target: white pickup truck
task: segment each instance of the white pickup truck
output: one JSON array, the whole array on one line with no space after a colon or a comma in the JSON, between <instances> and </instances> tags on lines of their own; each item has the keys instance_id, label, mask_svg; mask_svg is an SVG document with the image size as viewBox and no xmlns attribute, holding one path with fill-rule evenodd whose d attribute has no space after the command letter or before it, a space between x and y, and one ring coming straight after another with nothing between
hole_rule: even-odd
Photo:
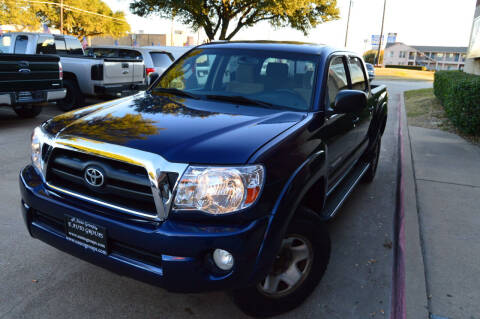
<instances>
[{"instance_id":1,"label":"white pickup truck","mask_svg":"<svg viewBox=\"0 0 480 319\"><path fill-rule=\"evenodd\" d=\"M3 53L40 54L56 54L60 56L64 77L63 84L67 91L66 99L56 102L62 110L67 111L83 105L85 96L116 96L128 94L146 87L144 62L140 59L102 58L87 57L79 40L72 36L22 32L13 32L2 35L3 43L10 43L0 48Z\"/></svg>"}]
</instances>

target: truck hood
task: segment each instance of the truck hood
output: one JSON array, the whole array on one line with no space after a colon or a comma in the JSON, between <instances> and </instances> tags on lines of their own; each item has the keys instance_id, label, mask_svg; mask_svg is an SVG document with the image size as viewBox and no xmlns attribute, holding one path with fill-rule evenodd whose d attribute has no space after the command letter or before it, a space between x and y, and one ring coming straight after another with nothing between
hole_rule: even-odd
<instances>
[{"instance_id":1,"label":"truck hood","mask_svg":"<svg viewBox=\"0 0 480 319\"><path fill-rule=\"evenodd\" d=\"M143 92L134 96L89 107L55 117L44 126L47 131L62 137L75 136L124 146L157 154L171 162L184 163L225 164L245 164L254 152L270 140L306 117L306 113L282 111L215 101L183 98L164 93L153 95Z\"/></svg>"}]
</instances>

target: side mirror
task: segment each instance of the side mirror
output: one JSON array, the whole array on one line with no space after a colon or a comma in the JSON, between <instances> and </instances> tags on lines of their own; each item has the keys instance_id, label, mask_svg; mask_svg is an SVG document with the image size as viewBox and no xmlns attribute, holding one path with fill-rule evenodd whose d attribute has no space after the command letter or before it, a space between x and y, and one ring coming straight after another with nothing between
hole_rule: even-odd
<instances>
[{"instance_id":1,"label":"side mirror","mask_svg":"<svg viewBox=\"0 0 480 319\"><path fill-rule=\"evenodd\" d=\"M149 87L152 83L153 83L159 78L159 74L155 72L153 72L148 75L147 83Z\"/></svg>"},{"instance_id":2,"label":"side mirror","mask_svg":"<svg viewBox=\"0 0 480 319\"><path fill-rule=\"evenodd\" d=\"M333 110L335 114L354 113L359 112L363 110L363 109L367 107L367 95L365 92L357 90L343 90L338 93L335 99Z\"/></svg>"}]
</instances>

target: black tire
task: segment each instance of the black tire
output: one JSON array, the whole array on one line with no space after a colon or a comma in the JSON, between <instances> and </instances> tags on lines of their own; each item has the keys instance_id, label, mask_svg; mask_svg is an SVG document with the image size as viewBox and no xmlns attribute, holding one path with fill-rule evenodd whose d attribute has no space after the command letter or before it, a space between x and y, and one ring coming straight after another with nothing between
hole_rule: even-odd
<instances>
[{"instance_id":1,"label":"black tire","mask_svg":"<svg viewBox=\"0 0 480 319\"><path fill-rule=\"evenodd\" d=\"M24 118L33 118L40 114L42 110L42 106L40 105L36 105L26 104L24 105L16 106L15 105L14 110L19 117Z\"/></svg>"},{"instance_id":2,"label":"black tire","mask_svg":"<svg viewBox=\"0 0 480 319\"><path fill-rule=\"evenodd\" d=\"M76 81L71 79L65 79L63 82L63 86L67 91L66 96L63 100L57 101L57 106L63 111L69 111L79 107L83 106L84 102L84 98Z\"/></svg>"},{"instance_id":3,"label":"black tire","mask_svg":"<svg viewBox=\"0 0 480 319\"><path fill-rule=\"evenodd\" d=\"M364 175L362 179L362 182L367 183L371 183L374 179L377 170L379 159L381 148L381 139L379 139L372 151L372 152L369 157L370 157L370 162L369 160L370 165L369 169L367 171Z\"/></svg>"},{"instance_id":4,"label":"black tire","mask_svg":"<svg viewBox=\"0 0 480 319\"><path fill-rule=\"evenodd\" d=\"M306 261L303 269L296 266L296 270L303 274L300 280L285 292L278 292L278 294L270 294L265 291L267 277L274 278L285 275L291 267L292 262L283 256L280 251L269 273L264 280L254 286L232 291L233 300L242 311L248 315L255 317L268 317L281 314L289 311L297 307L304 302L309 295L313 292L323 276L326 270L329 261L331 245L327 227L322 223L310 218L302 217L295 218L290 224L285 237L284 242L296 237L309 241L312 254L310 262ZM275 272L276 264L282 264L281 258L288 269L281 273L282 270ZM275 287L280 287L283 282L284 287L288 283L274 279L279 282ZM297 259L292 252L290 259L294 261ZM281 252L284 249L282 244ZM291 247L295 247L292 242Z\"/></svg>"}]
</instances>

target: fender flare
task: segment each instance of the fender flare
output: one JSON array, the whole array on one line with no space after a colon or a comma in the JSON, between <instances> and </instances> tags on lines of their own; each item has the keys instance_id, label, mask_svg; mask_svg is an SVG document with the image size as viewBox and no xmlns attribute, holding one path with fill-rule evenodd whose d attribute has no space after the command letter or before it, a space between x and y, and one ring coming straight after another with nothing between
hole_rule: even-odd
<instances>
[{"instance_id":1,"label":"fender flare","mask_svg":"<svg viewBox=\"0 0 480 319\"><path fill-rule=\"evenodd\" d=\"M325 185L325 190L327 181L326 174L327 170L327 149L325 145L322 145L322 149L316 152L300 165L289 178L282 189L280 195L276 201L265 232L264 238L257 255L255 262L255 269L250 282L255 283L261 280L268 271L276 256L276 253L280 247L281 242L287 230L288 226L303 198L310 188L317 182L323 178Z\"/></svg>"}]
</instances>

